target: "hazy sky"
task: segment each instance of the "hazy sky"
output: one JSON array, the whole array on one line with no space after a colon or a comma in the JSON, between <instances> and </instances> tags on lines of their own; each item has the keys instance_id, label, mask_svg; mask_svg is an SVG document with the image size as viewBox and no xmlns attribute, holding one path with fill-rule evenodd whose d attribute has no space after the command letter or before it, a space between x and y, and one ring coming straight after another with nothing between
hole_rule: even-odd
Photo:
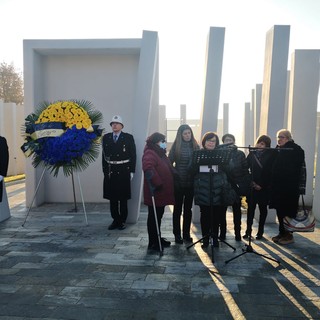
<instances>
[{"instance_id":1,"label":"hazy sky","mask_svg":"<svg viewBox=\"0 0 320 320\"><path fill-rule=\"evenodd\" d=\"M23 70L23 39L141 38L143 30L157 31L159 38L160 70L160 104L167 105L167 117L177 117L180 104L187 104L187 117L199 118L204 86L204 63L207 37L210 27L226 27L220 104L230 103L231 131L236 130L242 123L244 102L250 102L251 92L256 83L262 83L263 75L265 40L267 31L274 25L291 25L289 55L296 49L320 49L320 0L142 0L24 0L0 0L0 62L13 63L19 70Z\"/></svg>"}]
</instances>

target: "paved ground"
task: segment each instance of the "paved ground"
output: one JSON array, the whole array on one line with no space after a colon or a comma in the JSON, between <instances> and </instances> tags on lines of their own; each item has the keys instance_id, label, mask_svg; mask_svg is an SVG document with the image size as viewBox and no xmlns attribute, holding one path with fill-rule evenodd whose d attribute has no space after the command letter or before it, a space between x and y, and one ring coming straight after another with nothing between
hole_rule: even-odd
<instances>
[{"instance_id":1,"label":"paved ground","mask_svg":"<svg viewBox=\"0 0 320 320\"><path fill-rule=\"evenodd\" d=\"M252 246L255 251L269 258L279 259L281 264L252 253L247 253L228 263L224 262L242 253L247 242L236 243L233 235L232 214L228 212L228 225L227 242L236 248L235 252L224 243L214 250L214 263L212 263L211 250L203 251L199 243L187 250L185 245L173 245L165 250L163 256L147 253L146 211L143 206L138 222L122 231L116 230L108 231L107 227L111 222L108 206L103 204L87 204L88 227L86 225L83 211L76 213L67 212L73 205L63 204L47 204L32 210L23 228L22 224L27 214L24 197L24 180L7 184L12 217L0 225L0 319L145 319L173 320L218 319L320 319L320 280L319 223L316 232L308 234L295 234L295 244L280 247L269 240L277 232L277 224L268 224L264 241L254 241ZM163 235L173 241L171 215L168 211L163 220ZM199 224L194 224L193 238L200 239Z\"/></svg>"}]
</instances>

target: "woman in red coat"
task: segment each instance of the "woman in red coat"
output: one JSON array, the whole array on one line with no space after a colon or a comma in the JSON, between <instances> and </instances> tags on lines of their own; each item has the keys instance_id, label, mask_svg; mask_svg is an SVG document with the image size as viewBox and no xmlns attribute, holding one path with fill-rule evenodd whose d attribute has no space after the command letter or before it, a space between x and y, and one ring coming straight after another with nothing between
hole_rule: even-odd
<instances>
[{"instance_id":1,"label":"woman in red coat","mask_svg":"<svg viewBox=\"0 0 320 320\"><path fill-rule=\"evenodd\" d=\"M148 215L147 224L149 240L148 249L157 250L159 251L159 243L154 210L153 211L152 194L154 197L156 208L156 214L160 233L161 220L163 216L165 207L167 205L175 205L174 196L173 168L169 160L166 155L166 149L165 136L162 134L157 132L149 136L146 143L142 160L144 175L144 202L148 207ZM162 247L168 247L172 243L161 237L161 243Z\"/></svg>"}]
</instances>

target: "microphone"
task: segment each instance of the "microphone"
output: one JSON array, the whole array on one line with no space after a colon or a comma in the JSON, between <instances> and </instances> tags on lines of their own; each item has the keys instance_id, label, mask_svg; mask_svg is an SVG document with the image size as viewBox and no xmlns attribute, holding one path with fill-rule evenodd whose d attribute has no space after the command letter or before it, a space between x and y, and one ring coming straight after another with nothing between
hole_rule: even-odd
<instances>
[{"instance_id":1,"label":"microphone","mask_svg":"<svg viewBox=\"0 0 320 320\"><path fill-rule=\"evenodd\" d=\"M233 142L228 142L230 143L221 144L216 147L216 149L225 147L234 146L236 148L237 148L236 144L235 146Z\"/></svg>"}]
</instances>

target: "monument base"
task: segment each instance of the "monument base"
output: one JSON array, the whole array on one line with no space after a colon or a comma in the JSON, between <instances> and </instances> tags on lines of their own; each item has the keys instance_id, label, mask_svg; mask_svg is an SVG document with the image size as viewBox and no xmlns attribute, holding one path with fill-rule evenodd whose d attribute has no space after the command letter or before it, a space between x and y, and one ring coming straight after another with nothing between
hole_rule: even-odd
<instances>
[{"instance_id":1,"label":"monument base","mask_svg":"<svg viewBox=\"0 0 320 320\"><path fill-rule=\"evenodd\" d=\"M8 219L11 216L10 211L8 200L7 196L5 182L3 186L2 202L0 202L0 222L1 222Z\"/></svg>"}]
</instances>

